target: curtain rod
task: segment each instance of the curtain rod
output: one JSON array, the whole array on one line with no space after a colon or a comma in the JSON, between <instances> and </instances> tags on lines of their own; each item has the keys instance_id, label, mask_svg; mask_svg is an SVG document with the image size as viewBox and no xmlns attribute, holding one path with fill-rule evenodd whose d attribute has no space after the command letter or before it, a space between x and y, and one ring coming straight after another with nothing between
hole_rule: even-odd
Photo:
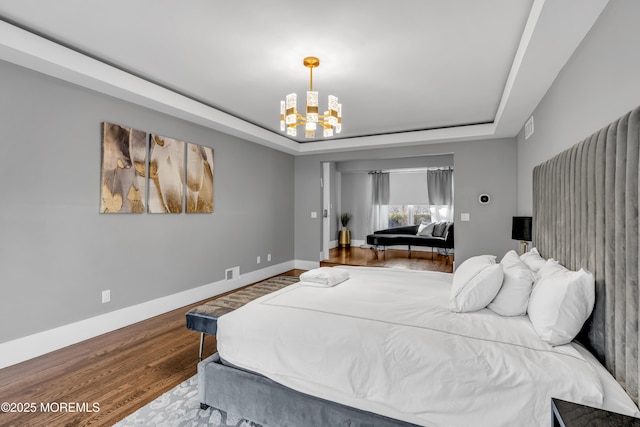
<instances>
[{"instance_id":1,"label":"curtain rod","mask_svg":"<svg viewBox=\"0 0 640 427\"><path fill-rule=\"evenodd\" d=\"M417 168L397 169L379 170L369 171L368 174L391 173L416 173L428 171L442 170L446 170L453 171L453 167L449 166L445 167L435 167Z\"/></svg>"}]
</instances>

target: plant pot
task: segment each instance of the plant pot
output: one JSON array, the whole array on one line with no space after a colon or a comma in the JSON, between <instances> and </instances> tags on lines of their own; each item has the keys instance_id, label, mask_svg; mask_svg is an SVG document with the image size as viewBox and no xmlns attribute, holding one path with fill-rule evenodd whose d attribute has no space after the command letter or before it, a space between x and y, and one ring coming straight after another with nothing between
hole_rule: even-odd
<instances>
[{"instance_id":1,"label":"plant pot","mask_svg":"<svg viewBox=\"0 0 640 427\"><path fill-rule=\"evenodd\" d=\"M351 237L350 230L346 229L347 228L342 228L339 232L339 247L346 248L346 247L350 247L351 241Z\"/></svg>"}]
</instances>

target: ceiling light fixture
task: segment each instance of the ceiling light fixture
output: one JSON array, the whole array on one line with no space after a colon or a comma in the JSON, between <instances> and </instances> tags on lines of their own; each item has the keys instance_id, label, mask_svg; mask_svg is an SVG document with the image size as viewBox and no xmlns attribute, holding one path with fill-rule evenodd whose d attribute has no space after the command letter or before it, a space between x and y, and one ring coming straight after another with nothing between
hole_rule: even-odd
<instances>
[{"instance_id":1,"label":"ceiling light fixture","mask_svg":"<svg viewBox=\"0 0 640 427\"><path fill-rule=\"evenodd\" d=\"M280 110L280 128L282 132L286 131L289 136L297 136L297 126L301 125L305 125L305 138L314 138L316 129L318 125L323 126L323 137L331 137L334 133L340 133L342 124L342 105L338 103L338 98L332 95L328 95L328 111L324 111L324 115L319 114L318 99L318 92L313 92L313 68L318 67L320 63L319 59L315 57L306 57L302 64L310 69L310 80L309 91L307 91L306 106L306 117L297 112L297 97L296 93L291 93L286 96L286 101L281 101Z\"/></svg>"}]
</instances>

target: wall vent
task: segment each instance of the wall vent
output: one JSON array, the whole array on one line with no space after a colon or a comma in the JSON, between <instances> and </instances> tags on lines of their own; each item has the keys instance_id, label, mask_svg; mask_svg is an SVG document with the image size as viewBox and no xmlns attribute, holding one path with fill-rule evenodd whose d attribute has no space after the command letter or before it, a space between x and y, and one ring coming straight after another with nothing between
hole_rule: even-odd
<instances>
[{"instance_id":1,"label":"wall vent","mask_svg":"<svg viewBox=\"0 0 640 427\"><path fill-rule=\"evenodd\" d=\"M233 280L238 278L239 276L239 266L235 266L237 267L230 268L225 270L225 280Z\"/></svg>"},{"instance_id":2,"label":"wall vent","mask_svg":"<svg viewBox=\"0 0 640 427\"><path fill-rule=\"evenodd\" d=\"M534 119L532 115L525 124L525 140L529 139L529 138L534 132Z\"/></svg>"}]
</instances>

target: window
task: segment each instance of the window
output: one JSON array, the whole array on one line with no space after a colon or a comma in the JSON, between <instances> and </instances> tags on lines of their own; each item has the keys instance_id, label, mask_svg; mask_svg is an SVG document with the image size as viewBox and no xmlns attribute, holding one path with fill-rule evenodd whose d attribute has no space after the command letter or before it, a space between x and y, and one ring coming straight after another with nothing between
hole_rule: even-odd
<instances>
[{"instance_id":1,"label":"window","mask_svg":"<svg viewBox=\"0 0 640 427\"><path fill-rule=\"evenodd\" d=\"M404 226L416 225L422 222L453 221L453 206L451 206L452 194L452 177L450 169L446 170L440 169L428 169L401 170L390 171L389 181L390 193L388 211L388 228ZM447 203L445 204L429 204L430 199L438 203ZM431 179L431 190L428 190L428 183ZM429 191L432 193L430 198Z\"/></svg>"},{"instance_id":2,"label":"window","mask_svg":"<svg viewBox=\"0 0 640 427\"><path fill-rule=\"evenodd\" d=\"M420 224L422 222L431 222L431 213L428 205L389 205L389 217L388 228Z\"/></svg>"},{"instance_id":3,"label":"window","mask_svg":"<svg viewBox=\"0 0 640 427\"><path fill-rule=\"evenodd\" d=\"M376 193L372 193L371 213L371 224L372 232L380 229L417 225L423 222L453 221L453 208L452 204L453 184L452 168L430 168L395 170L384 173L378 172L381 181L383 175L387 181L386 187L381 186L386 197L384 201L379 197L375 198ZM377 187L374 183L374 172L370 172L372 190ZM434 204L429 204L430 199ZM380 201L375 203L374 199Z\"/></svg>"}]
</instances>

